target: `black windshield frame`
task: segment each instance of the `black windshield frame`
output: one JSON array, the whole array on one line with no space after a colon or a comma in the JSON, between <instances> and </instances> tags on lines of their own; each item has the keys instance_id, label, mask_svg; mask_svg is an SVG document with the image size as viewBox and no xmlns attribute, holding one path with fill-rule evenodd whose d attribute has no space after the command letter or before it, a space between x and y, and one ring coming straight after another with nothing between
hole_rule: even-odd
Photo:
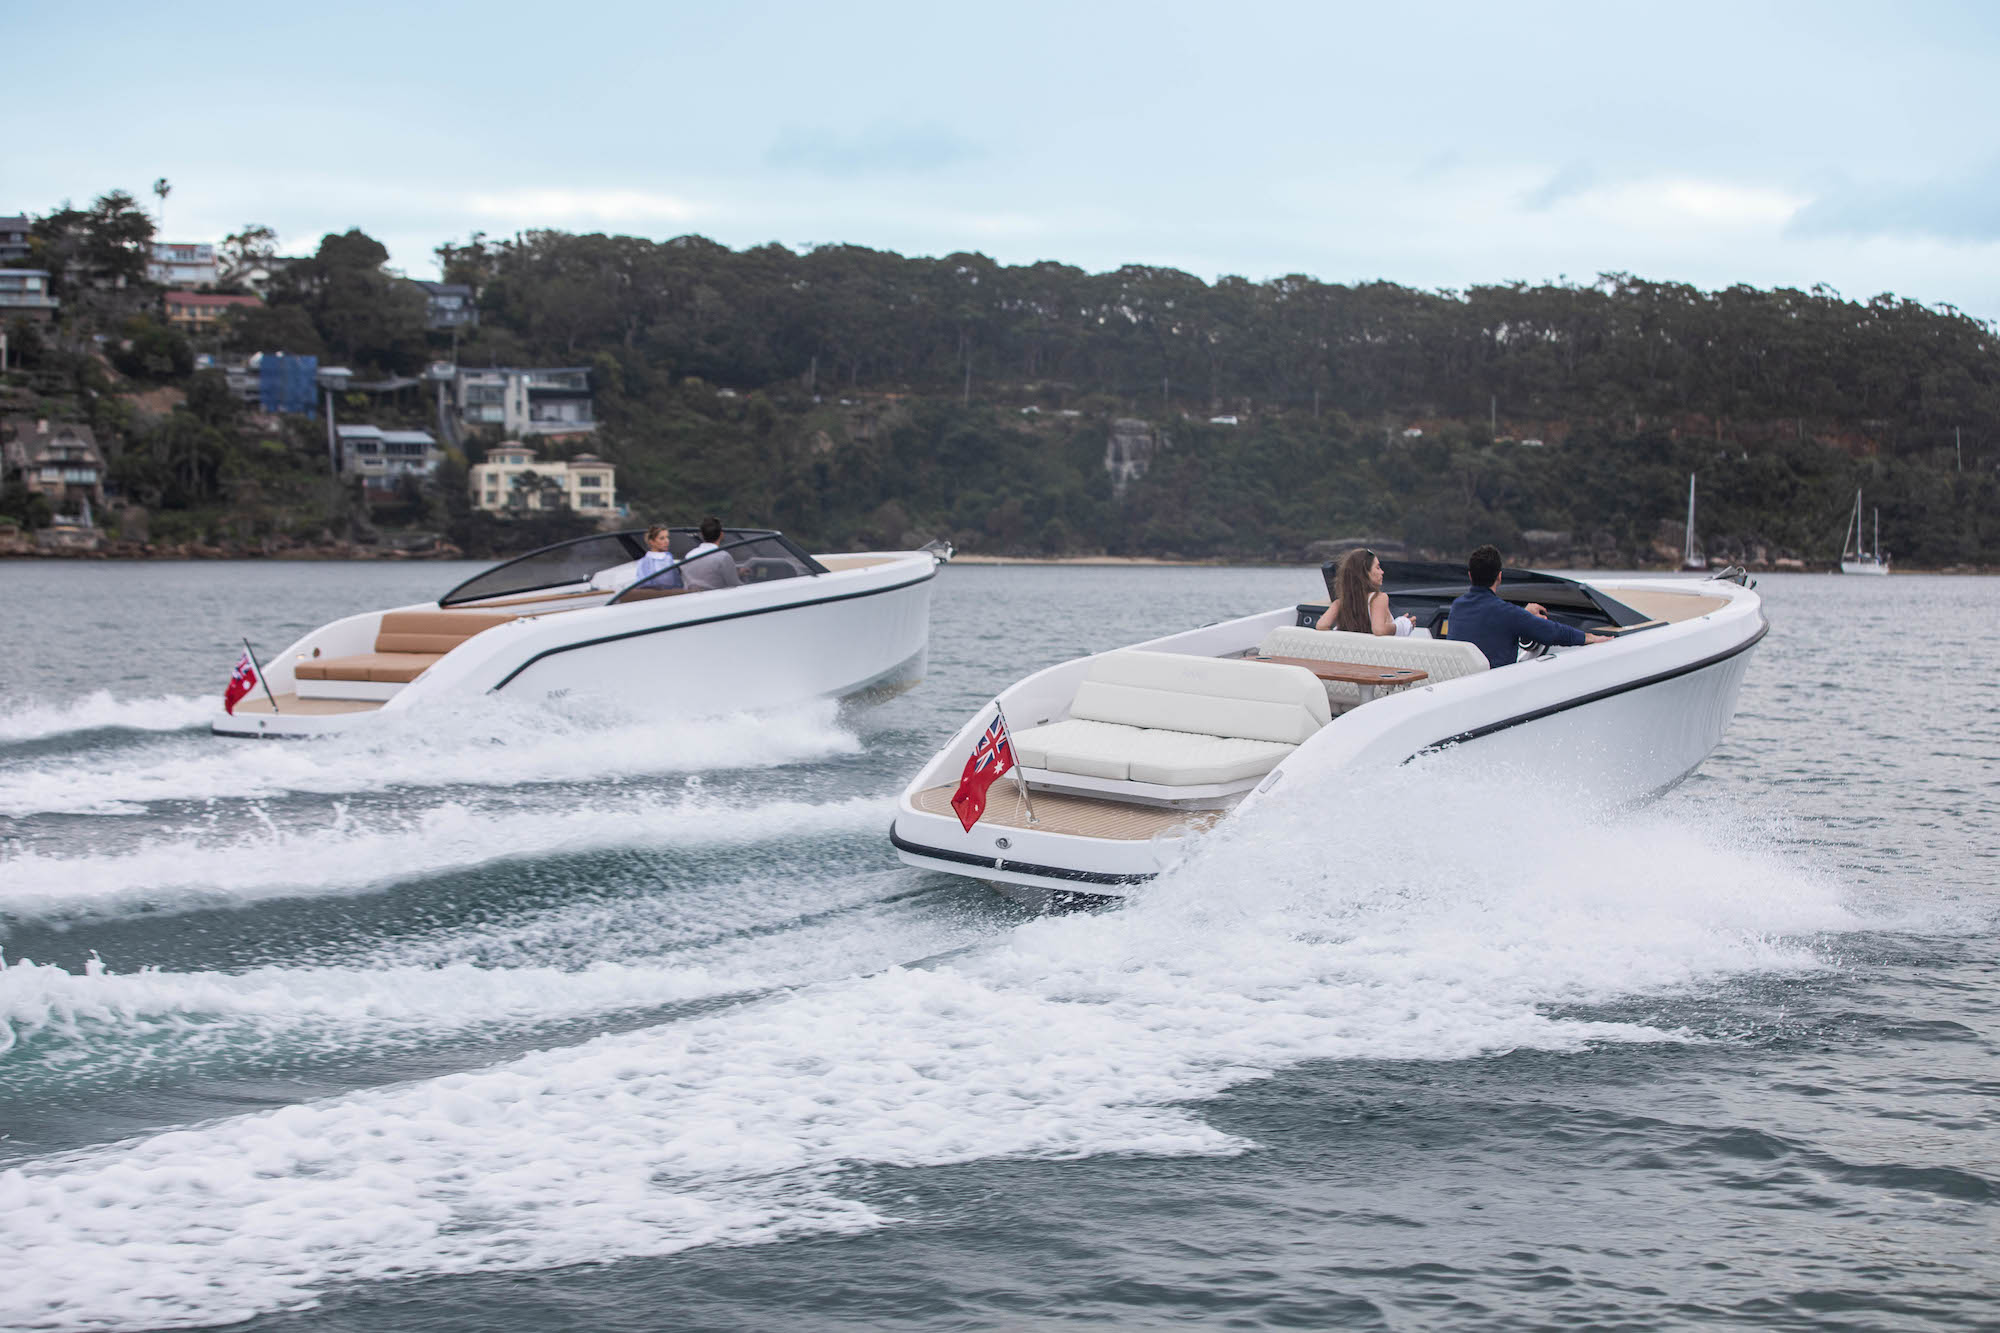
<instances>
[{"instance_id":1,"label":"black windshield frame","mask_svg":"<svg viewBox=\"0 0 2000 1333\"><path fill-rule=\"evenodd\" d=\"M545 546L501 562L467 578L438 599L439 607L474 604L500 598L522 596L588 582L574 578L507 589L466 597L465 590L515 566L547 557L552 553L589 543L614 540L625 554L625 560L610 562L609 567L638 560L648 552L644 542L645 528L588 534ZM759 529L728 529L730 547L741 541L774 540L782 544L814 575L825 573L825 568L779 531ZM686 551L701 542L698 527L670 527L671 545Z\"/></svg>"}]
</instances>

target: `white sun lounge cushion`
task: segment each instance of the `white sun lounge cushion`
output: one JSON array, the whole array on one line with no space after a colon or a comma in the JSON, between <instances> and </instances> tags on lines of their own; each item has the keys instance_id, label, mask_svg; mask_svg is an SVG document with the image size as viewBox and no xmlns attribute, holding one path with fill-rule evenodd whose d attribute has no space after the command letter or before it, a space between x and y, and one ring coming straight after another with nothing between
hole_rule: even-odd
<instances>
[{"instance_id":1,"label":"white sun lounge cushion","mask_svg":"<svg viewBox=\"0 0 2000 1333\"><path fill-rule=\"evenodd\" d=\"M1013 739L1022 764L1030 768L1115 780L1129 780L1169 786L1224 784L1258 777L1270 771L1296 747L1286 743L1143 728L1081 719L1070 719L1024 731Z\"/></svg>"},{"instance_id":2,"label":"white sun lounge cushion","mask_svg":"<svg viewBox=\"0 0 2000 1333\"><path fill-rule=\"evenodd\" d=\"M1484 653L1470 642L1386 636L1340 631L1320 631L1306 627L1280 627L1269 632L1257 648L1260 655L1355 663L1360 665L1422 670L1428 673L1430 685L1490 669ZM1350 705L1361 702L1358 687L1347 682L1326 682L1328 698Z\"/></svg>"},{"instance_id":3,"label":"white sun lounge cushion","mask_svg":"<svg viewBox=\"0 0 2000 1333\"><path fill-rule=\"evenodd\" d=\"M1068 710L1072 718L1202 735L1293 744L1302 743L1329 722L1330 713L1322 683L1305 668L1180 654L1125 650L1103 654L1093 660Z\"/></svg>"}]
</instances>

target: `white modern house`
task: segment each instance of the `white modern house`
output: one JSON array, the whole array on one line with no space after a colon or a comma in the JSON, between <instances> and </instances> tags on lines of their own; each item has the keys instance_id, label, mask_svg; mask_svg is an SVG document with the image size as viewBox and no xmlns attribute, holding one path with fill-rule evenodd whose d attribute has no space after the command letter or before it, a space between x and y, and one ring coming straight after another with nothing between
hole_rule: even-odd
<instances>
[{"instance_id":1,"label":"white modern house","mask_svg":"<svg viewBox=\"0 0 2000 1333\"><path fill-rule=\"evenodd\" d=\"M569 460L540 460L532 447L511 439L487 451L484 461L469 468L469 487L474 508L496 513L548 510L565 507L583 513L609 517L617 512L614 465L592 454L580 454Z\"/></svg>"},{"instance_id":2,"label":"white modern house","mask_svg":"<svg viewBox=\"0 0 2000 1333\"><path fill-rule=\"evenodd\" d=\"M371 425L345 425L337 427L340 473L349 476L360 476L368 489L392 490L404 476L427 478L434 474L442 455L434 438L427 431L387 430Z\"/></svg>"},{"instance_id":3,"label":"white modern house","mask_svg":"<svg viewBox=\"0 0 2000 1333\"><path fill-rule=\"evenodd\" d=\"M453 379L453 399L458 419L466 427L498 426L510 439L538 435L586 434L596 429L588 367L522 368L479 368L458 366Z\"/></svg>"},{"instance_id":4,"label":"white modern house","mask_svg":"<svg viewBox=\"0 0 2000 1333\"><path fill-rule=\"evenodd\" d=\"M187 289L215 286L219 277L215 248L212 244L154 242L147 275L149 281L169 287Z\"/></svg>"}]
</instances>

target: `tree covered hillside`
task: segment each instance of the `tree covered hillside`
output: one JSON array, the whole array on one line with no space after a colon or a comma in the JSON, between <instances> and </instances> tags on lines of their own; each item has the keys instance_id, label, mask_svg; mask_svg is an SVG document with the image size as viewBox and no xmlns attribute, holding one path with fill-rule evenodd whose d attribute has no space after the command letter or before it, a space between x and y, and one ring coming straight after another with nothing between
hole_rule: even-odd
<instances>
[{"instance_id":1,"label":"tree covered hillside","mask_svg":"<svg viewBox=\"0 0 2000 1333\"><path fill-rule=\"evenodd\" d=\"M662 513L712 506L835 542L946 534L979 549L1296 556L1312 540L1363 531L1445 551L1491 537L1521 550L1525 531L1556 555L1617 563L1645 559L1683 508L1688 471L1702 475L1702 534L1713 555L1832 557L1857 483L1881 506L1893 549L1923 563L2000 562L1994 479L2000 376L1993 329L1958 312L1882 296L1862 303L1829 291L1703 290L1612 274L1589 286L1506 284L1433 294L1381 282L1351 287L1295 276L1259 283L1133 266L1100 275L1053 263L1008 267L975 254L913 259L851 246L733 250L695 236L668 241L534 231L511 241L442 247L446 278L478 287L485 324L460 358L592 364L608 431L593 445L625 465L627 493ZM1116 499L1104 463L1112 421L1143 420L1158 441L1146 471Z\"/></svg>"}]
</instances>

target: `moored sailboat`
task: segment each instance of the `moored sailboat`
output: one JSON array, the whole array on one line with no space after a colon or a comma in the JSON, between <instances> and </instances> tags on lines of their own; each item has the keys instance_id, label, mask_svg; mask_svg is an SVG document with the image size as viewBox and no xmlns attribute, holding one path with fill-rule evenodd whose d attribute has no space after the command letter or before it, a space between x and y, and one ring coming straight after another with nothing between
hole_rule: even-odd
<instances>
[{"instance_id":1,"label":"moored sailboat","mask_svg":"<svg viewBox=\"0 0 2000 1333\"><path fill-rule=\"evenodd\" d=\"M1861 522L1863 510L1861 489L1857 488L1855 503L1849 523L1844 535L1840 569L1844 574L1885 575L1889 573L1889 562L1880 550L1879 509L1875 510L1874 547L1871 552L1863 547Z\"/></svg>"}]
</instances>

